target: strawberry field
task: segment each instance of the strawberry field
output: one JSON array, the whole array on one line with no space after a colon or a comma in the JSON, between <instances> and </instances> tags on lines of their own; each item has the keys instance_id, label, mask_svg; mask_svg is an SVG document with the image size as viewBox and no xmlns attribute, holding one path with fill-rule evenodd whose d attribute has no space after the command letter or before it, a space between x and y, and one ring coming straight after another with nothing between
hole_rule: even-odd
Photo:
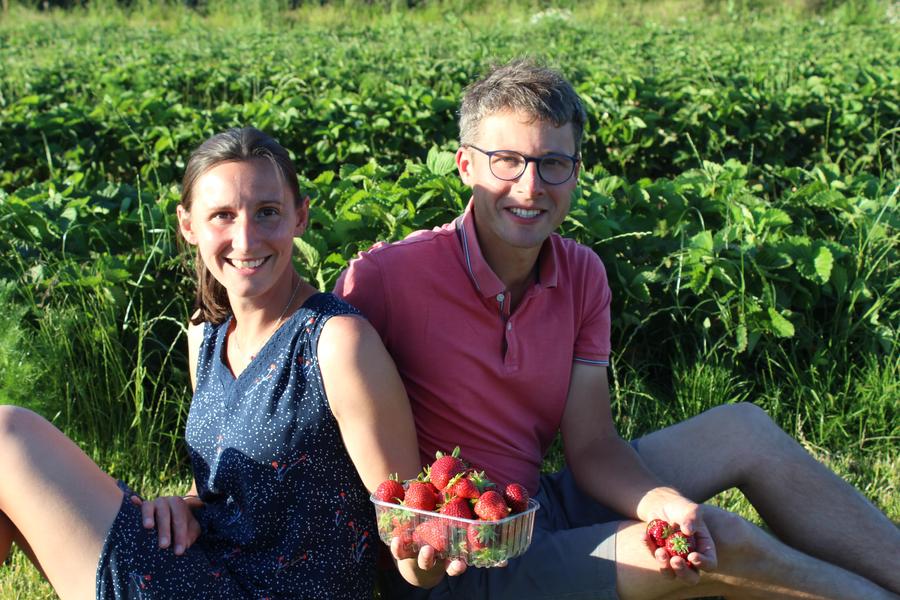
<instances>
[{"instance_id":1,"label":"strawberry field","mask_svg":"<svg viewBox=\"0 0 900 600\"><path fill-rule=\"evenodd\" d=\"M752 400L898 522L900 423L900 229L898 159L900 136L900 29L883 10L857 18L826 16L780 19L742 15L705 20L599 19L595 13L523 8L496 20L449 12L426 18L396 11L368 19L336 18L326 23L268 15L222 24L196 17L158 22L110 15L43 15L13 10L0 24L0 402L29 406L50 418L114 474L149 492L180 489L188 478L181 438L189 398L184 331L192 300L188 260L175 243L174 218L180 177L188 152L207 136L226 127L251 124L272 133L292 153L312 203L311 228L297 244L297 266L314 284L327 291L350 257L376 240L395 240L416 229L444 224L462 209L469 196L455 174L456 110L463 87L491 64L523 53L543 57L570 77L590 111L583 147L584 171L564 232L594 249L605 262L613 291L613 390L617 422L624 437L638 436L721 403ZM46 595L18 556L9 575L0 575L0 598ZM717 500L753 517L736 495ZM558 466L562 453L552 453L546 468ZM15 577L32 581L24 596Z\"/></svg>"}]
</instances>

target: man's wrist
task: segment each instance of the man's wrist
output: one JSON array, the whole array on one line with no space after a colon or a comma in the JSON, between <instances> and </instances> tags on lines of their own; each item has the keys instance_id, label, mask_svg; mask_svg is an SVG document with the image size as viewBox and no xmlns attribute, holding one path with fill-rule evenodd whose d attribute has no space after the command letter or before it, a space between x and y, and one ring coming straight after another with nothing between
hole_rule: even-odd
<instances>
[{"instance_id":1,"label":"man's wrist","mask_svg":"<svg viewBox=\"0 0 900 600\"><path fill-rule=\"evenodd\" d=\"M644 495L638 504L636 513L639 519L645 522L661 517L663 513L663 507L670 502L677 501L681 502L688 501L677 489L665 486L661 486L652 489Z\"/></svg>"}]
</instances>

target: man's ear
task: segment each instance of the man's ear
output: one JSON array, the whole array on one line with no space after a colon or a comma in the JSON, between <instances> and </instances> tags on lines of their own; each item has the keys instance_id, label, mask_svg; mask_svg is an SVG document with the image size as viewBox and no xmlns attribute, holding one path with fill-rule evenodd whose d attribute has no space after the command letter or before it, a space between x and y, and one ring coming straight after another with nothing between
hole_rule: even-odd
<instances>
[{"instance_id":1,"label":"man's ear","mask_svg":"<svg viewBox=\"0 0 900 600\"><path fill-rule=\"evenodd\" d=\"M461 147L457 150L456 157L456 164L460 177L464 184L471 186L472 178L473 177L472 170L471 154L467 147Z\"/></svg>"},{"instance_id":2,"label":"man's ear","mask_svg":"<svg viewBox=\"0 0 900 600\"><path fill-rule=\"evenodd\" d=\"M309 205L310 201L309 196L305 196L301 201L297 209L297 221L295 227L295 237L301 236L307 228L309 223Z\"/></svg>"},{"instance_id":3,"label":"man's ear","mask_svg":"<svg viewBox=\"0 0 900 600\"><path fill-rule=\"evenodd\" d=\"M192 229L192 225L191 221L190 212L185 209L180 203L176 208L179 227L182 236L189 244L194 245L197 243L196 236Z\"/></svg>"}]
</instances>

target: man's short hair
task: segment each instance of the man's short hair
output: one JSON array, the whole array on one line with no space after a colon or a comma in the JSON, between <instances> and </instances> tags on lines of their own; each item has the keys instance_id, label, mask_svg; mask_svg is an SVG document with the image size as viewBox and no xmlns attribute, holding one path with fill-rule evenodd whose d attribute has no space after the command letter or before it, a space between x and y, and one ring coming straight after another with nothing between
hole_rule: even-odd
<instances>
[{"instance_id":1,"label":"man's short hair","mask_svg":"<svg viewBox=\"0 0 900 600\"><path fill-rule=\"evenodd\" d=\"M497 112L508 111L522 112L536 120L545 121L559 127L571 122L575 140L576 154L580 153L581 141L586 120L586 114L582 101L570 83L557 71L539 64L530 59L518 58L500 66L495 66L484 76L465 89L459 113L460 144L465 145L476 143L481 121L486 117Z\"/></svg>"}]
</instances>

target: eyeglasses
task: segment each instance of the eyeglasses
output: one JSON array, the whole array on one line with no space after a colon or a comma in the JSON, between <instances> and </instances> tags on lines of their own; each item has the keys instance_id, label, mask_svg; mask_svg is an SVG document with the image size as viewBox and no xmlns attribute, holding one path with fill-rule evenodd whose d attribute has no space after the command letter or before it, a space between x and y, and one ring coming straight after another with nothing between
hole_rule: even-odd
<instances>
[{"instance_id":1,"label":"eyeglasses","mask_svg":"<svg viewBox=\"0 0 900 600\"><path fill-rule=\"evenodd\" d=\"M490 171L496 178L507 181L515 180L522 176L530 162L536 163L539 177L546 185L559 185L566 182L571 178L580 159L575 156L553 153L538 157L527 156L516 151L508 150L502 150L486 151L467 143L467 146L488 156Z\"/></svg>"}]
</instances>

